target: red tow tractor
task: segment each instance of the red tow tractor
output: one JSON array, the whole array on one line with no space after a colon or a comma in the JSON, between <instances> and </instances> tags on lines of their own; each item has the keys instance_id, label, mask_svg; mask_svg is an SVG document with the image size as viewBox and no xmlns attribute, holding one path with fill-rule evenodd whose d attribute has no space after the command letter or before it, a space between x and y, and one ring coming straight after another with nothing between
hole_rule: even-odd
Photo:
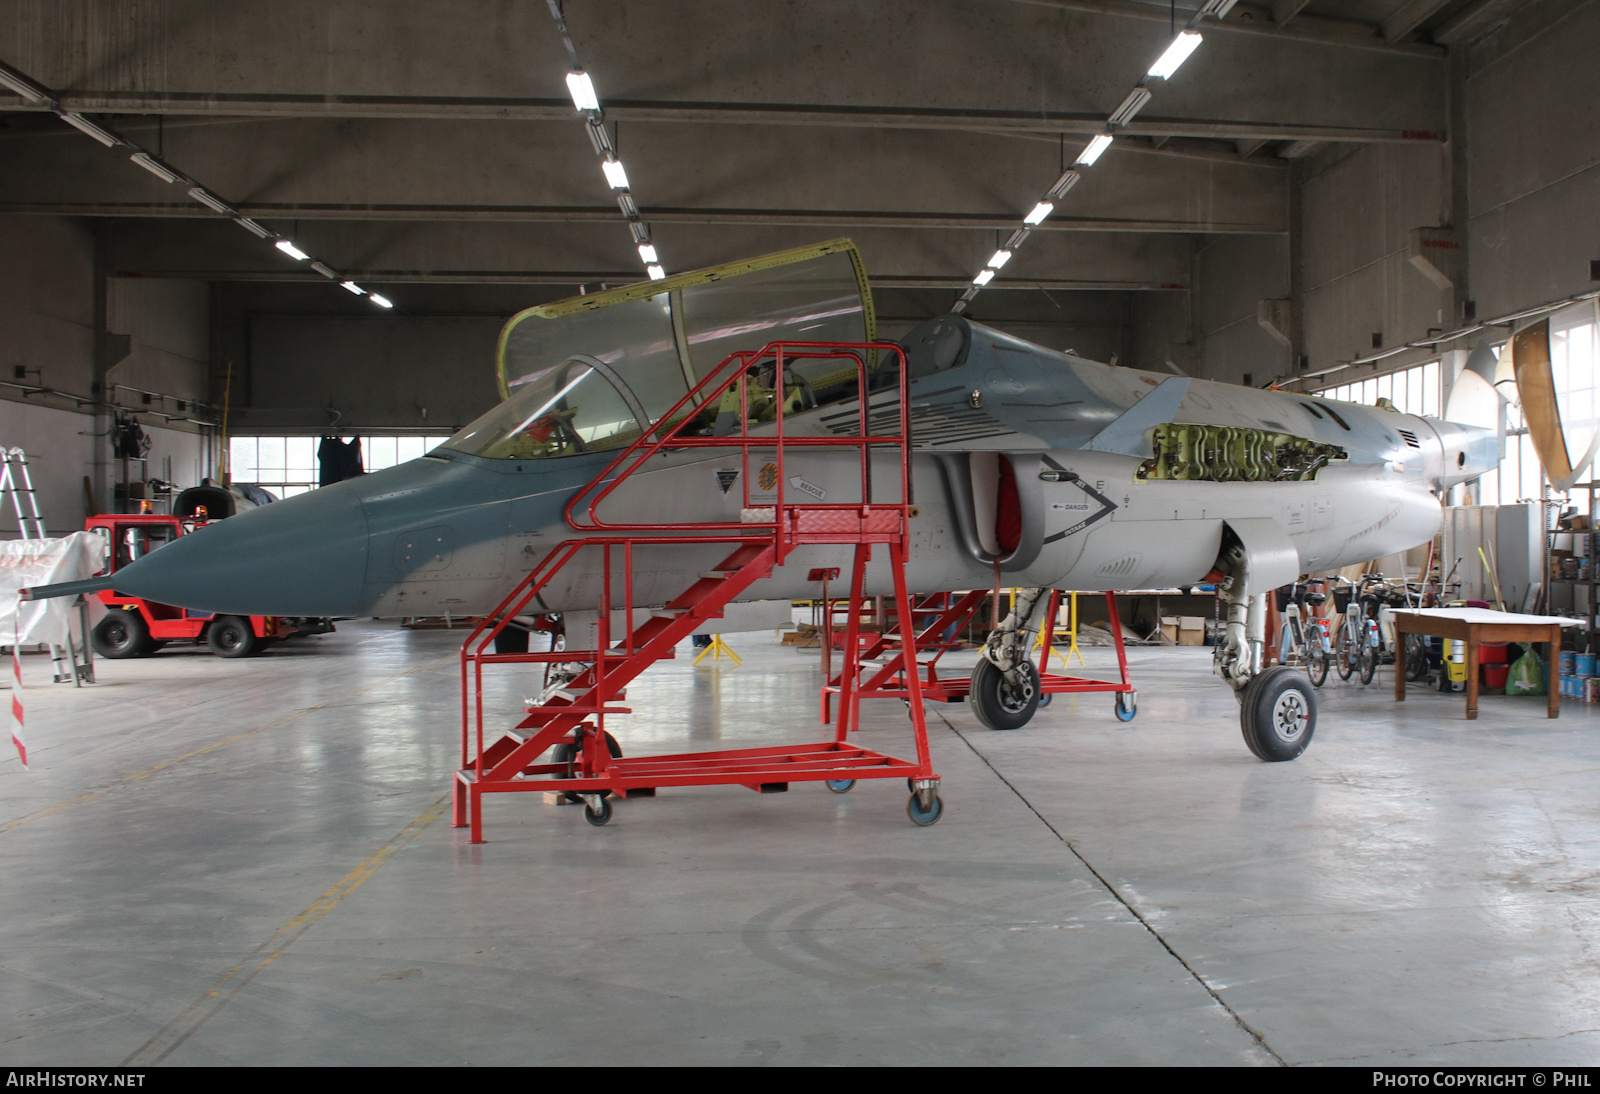
<instances>
[{"instance_id":1,"label":"red tow tractor","mask_svg":"<svg viewBox=\"0 0 1600 1094\"><path fill-rule=\"evenodd\" d=\"M223 657L247 657L284 638L332 632L335 628L329 619L220 615L161 604L107 590L96 593L109 610L93 629L91 637L96 654L113 659L149 656L172 641L205 642L213 653ZM97 515L86 520L86 530L107 537L109 565L105 573L113 573L147 553L210 523L204 505L191 517L148 514Z\"/></svg>"}]
</instances>

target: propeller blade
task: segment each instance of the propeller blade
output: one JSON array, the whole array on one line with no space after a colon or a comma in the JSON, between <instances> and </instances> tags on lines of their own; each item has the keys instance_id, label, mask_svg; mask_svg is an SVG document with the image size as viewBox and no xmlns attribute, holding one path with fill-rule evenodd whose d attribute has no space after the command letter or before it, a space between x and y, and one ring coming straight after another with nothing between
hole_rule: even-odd
<instances>
[{"instance_id":1,"label":"propeller blade","mask_svg":"<svg viewBox=\"0 0 1600 1094\"><path fill-rule=\"evenodd\" d=\"M1551 367L1550 326L1548 319L1541 319L1514 334L1512 341L1512 362L1523 414L1534 449L1550 481L1563 491L1576 479L1561 422Z\"/></svg>"}]
</instances>

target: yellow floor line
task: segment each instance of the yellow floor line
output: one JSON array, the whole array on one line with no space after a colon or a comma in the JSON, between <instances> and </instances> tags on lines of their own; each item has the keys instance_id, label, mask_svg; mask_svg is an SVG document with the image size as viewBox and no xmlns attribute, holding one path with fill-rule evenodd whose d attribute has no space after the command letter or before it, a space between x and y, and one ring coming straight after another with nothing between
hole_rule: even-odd
<instances>
[{"instance_id":1,"label":"yellow floor line","mask_svg":"<svg viewBox=\"0 0 1600 1094\"><path fill-rule=\"evenodd\" d=\"M61 813L74 807L97 799L125 786L141 781L190 759L205 755L270 729L278 727L418 672L427 670L459 655L453 652L403 672L323 703L308 707L276 720L213 743L121 778L103 787L51 805L21 817L0 824L0 834Z\"/></svg>"},{"instance_id":2,"label":"yellow floor line","mask_svg":"<svg viewBox=\"0 0 1600 1094\"><path fill-rule=\"evenodd\" d=\"M227 972L183 1011L125 1059L122 1066L161 1063L245 988L248 984L315 924L374 875L386 862L418 836L445 811L451 800L448 794L439 799L388 842L351 871Z\"/></svg>"}]
</instances>

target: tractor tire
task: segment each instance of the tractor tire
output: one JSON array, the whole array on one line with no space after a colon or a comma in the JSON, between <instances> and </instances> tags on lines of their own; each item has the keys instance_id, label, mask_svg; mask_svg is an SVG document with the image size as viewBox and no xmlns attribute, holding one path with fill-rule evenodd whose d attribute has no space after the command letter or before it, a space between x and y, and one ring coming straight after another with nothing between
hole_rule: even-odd
<instances>
[{"instance_id":1,"label":"tractor tire","mask_svg":"<svg viewBox=\"0 0 1600 1094\"><path fill-rule=\"evenodd\" d=\"M231 658L247 657L256 652L260 645L247 618L235 616L219 616L208 626L206 639L209 648L216 656Z\"/></svg>"},{"instance_id":2,"label":"tractor tire","mask_svg":"<svg viewBox=\"0 0 1600 1094\"><path fill-rule=\"evenodd\" d=\"M145 656L152 652L155 645L150 638L148 627L139 611L112 610L93 628L91 641L96 654L109 659L121 659Z\"/></svg>"}]
</instances>

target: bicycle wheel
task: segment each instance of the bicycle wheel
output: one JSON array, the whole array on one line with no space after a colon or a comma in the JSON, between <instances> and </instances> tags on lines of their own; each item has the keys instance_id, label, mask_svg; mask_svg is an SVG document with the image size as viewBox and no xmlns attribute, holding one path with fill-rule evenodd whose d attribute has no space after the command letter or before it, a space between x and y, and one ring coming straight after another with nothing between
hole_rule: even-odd
<instances>
[{"instance_id":1,"label":"bicycle wheel","mask_svg":"<svg viewBox=\"0 0 1600 1094\"><path fill-rule=\"evenodd\" d=\"M1336 666L1340 679L1346 681L1350 679L1356 664L1359 641L1358 634L1348 619L1341 628L1335 658Z\"/></svg>"},{"instance_id":2,"label":"bicycle wheel","mask_svg":"<svg viewBox=\"0 0 1600 1094\"><path fill-rule=\"evenodd\" d=\"M1326 682L1331 655L1319 632L1314 632L1308 641L1307 658L1307 672L1314 687L1320 688Z\"/></svg>"},{"instance_id":3,"label":"bicycle wheel","mask_svg":"<svg viewBox=\"0 0 1600 1094\"><path fill-rule=\"evenodd\" d=\"M1428 655L1429 651L1429 644L1425 636L1409 633L1405 638L1406 665L1408 682L1420 682L1426 680L1430 670Z\"/></svg>"},{"instance_id":4,"label":"bicycle wheel","mask_svg":"<svg viewBox=\"0 0 1600 1094\"><path fill-rule=\"evenodd\" d=\"M1376 671L1379 653L1377 642L1378 635L1376 623L1369 620L1358 646L1357 669L1361 684L1366 685L1371 684Z\"/></svg>"}]
</instances>

